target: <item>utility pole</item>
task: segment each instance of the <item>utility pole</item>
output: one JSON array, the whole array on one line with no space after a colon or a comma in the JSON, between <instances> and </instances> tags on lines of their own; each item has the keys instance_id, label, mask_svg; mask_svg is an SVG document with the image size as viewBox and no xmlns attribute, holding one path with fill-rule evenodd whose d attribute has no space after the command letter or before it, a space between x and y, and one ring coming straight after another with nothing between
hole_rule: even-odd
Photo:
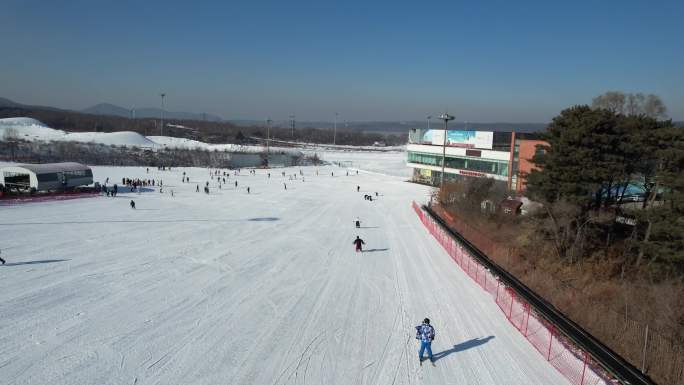
<instances>
[{"instance_id":1,"label":"utility pole","mask_svg":"<svg viewBox=\"0 0 684 385\"><path fill-rule=\"evenodd\" d=\"M295 115L293 114L294 115L290 115L291 131L291 137L294 141L295 122Z\"/></svg>"},{"instance_id":2,"label":"utility pole","mask_svg":"<svg viewBox=\"0 0 684 385\"><path fill-rule=\"evenodd\" d=\"M132 106L131 113L132 125L133 123L134 131L138 132L137 131L136 112L135 107L136 106Z\"/></svg>"},{"instance_id":3,"label":"utility pole","mask_svg":"<svg viewBox=\"0 0 684 385\"><path fill-rule=\"evenodd\" d=\"M267 167L269 163L270 147L270 127L272 120L269 118L266 119L267 129L267 138L266 142L267 148Z\"/></svg>"},{"instance_id":4,"label":"utility pole","mask_svg":"<svg viewBox=\"0 0 684 385\"><path fill-rule=\"evenodd\" d=\"M454 116L449 115L448 113L443 113L439 118L444 121L444 134L443 147L442 170L441 175L440 188L443 187L445 171L445 161L446 157L445 154L447 142L447 138L448 132L447 127L449 119L450 120L454 120Z\"/></svg>"},{"instance_id":5,"label":"utility pole","mask_svg":"<svg viewBox=\"0 0 684 385\"><path fill-rule=\"evenodd\" d=\"M339 114L336 112L335 111L334 128L334 132L333 143L335 146L336 142L336 129L337 119Z\"/></svg>"},{"instance_id":6,"label":"utility pole","mask_svg":"<svg viewBox=\"0 0 684 385\"><path fill-rule=\"evenodd\" d=\"M427 118L427 130L430 130L430 122L432 117L433 116L429 115L425 118Z\"/></svg>"},{"instance_id":7,"label":"utility pole","mask_svg":"<svg viewBox=\"0 0 684 385\"><path fill-rule=\"evenodd\" d=\"M164 118L164 99L166 95L165 93L162 93L160 94L161 98L161 105L162 107L161 112L161 116L160 129L161 133L160 136L163 136Z\"/></svg>"}]
</instances>

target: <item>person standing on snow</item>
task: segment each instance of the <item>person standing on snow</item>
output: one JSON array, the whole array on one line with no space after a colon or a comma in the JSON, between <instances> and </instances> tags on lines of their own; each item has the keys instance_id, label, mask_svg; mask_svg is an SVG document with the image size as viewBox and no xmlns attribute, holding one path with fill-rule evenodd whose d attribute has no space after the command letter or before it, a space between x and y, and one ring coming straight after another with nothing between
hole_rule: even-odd
<instances>
[{"instance_id":1,"label":"person standing on snow","mask_svg":"<svg viewBox=\"0 0 684 385\"><path fill-rule=\"evenodd\" d=\"M135 207L135 203L132 199L130 202L130 207L133 209L137 208Z\"/></svg>"},{"instance_id":2,"label":"person standing on snow","mask_svg":"<svg viewBox=\"0 0 684 385\"><path fill-rule=\"evenodd\" d=\"M366 244L365 243L359 236L357 236L353 243L356 247L356 252L363 251L362 249L362 245Z\"/></svg>"},{"instance_id":3,"label":"person standing on snow","mask_svg":"<svg viewBox=\"0 0 684 385\"><path fill-rule=\"evenodd\" d=\"M360 228L360 220L358 217L355 221L355 224L356 228Z\"/></svg>"},{"instance_id":4,"label":"person standing on snow","mask_svg":"<svg viewBox=\"0 0 684 385\"><path fill-rule=\"evenodd\" d=\"M430 324L430 320L427 318L425 318L422 324L415 327L416 331L416 339L419 339L421 342L419 353L419 358L421 366L424 359L423 356L424 351L427 350L428 357L434 367L434 361L432 352L431 348L431 344L435 337L435 332L434 328Z\"/></svg>"},{"instance_id":5,"label":"person standing on snow","mask_svg":"<svg viewBox=\"0 0 684 385\"><path fill-rule=\"evenodd\" d=\"M0 261L2 264L3 265L7 262L2 258L0 256ZM0 249L0 253L1 255L1 251Z\"/></svg>"}]
</instances>

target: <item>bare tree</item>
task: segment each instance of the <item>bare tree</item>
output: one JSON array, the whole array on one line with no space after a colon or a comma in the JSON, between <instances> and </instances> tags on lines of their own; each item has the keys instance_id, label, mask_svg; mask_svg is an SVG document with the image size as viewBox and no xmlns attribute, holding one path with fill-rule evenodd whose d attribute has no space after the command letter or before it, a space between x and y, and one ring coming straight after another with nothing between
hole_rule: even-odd
<instances>
[{"instance_id":1,"label":"bare tree","mask_svg":"<svg viewBox=\"0 0 684 385\"><path fill-rule=\"evenodd\" d=\"M626 108L626 114L631 115L639 115L643 113L643 108L645 97L643 93L639 93L633 94L630 93L627 97Z\"/></svg>"},{"instance_id":2,"label":"bare tree","mask_svg":"<svg viewBox=\"0 0 684 385\"><path fill-rule=\"evenodd\" d=\"M605 93L596 97L592 101L592 107L596 109L606 109L616 113L624 113L625 107L625 103L626 97L624 93L620 91L609 91Z\"/></svg>"},{"instance_id":3,"label":"bare tree","mask_svg":"<svg viewBox=\"0 0 684 385\"><path fill-rule=\"evenodd\" d=\"M642 93L630 93L626 94L620 91L609 91L592 99L592 108L597 109L604 109L609 110L615 113L630 115L639 115L643 114L652 118L666 118L667 108L662 100L659 96L652 94L645 95Z\"/></svg>"},{"instance_id":4,"label":"bare tree","mask_svg":"<svg viewBox=\"0 0 684 385\"><path fill-rule=\"evenodd\" d=\"M658 95L650 94L646 96L642 106L643 112L646 115L652 118L662 118L666 116L667 108L664 103Z\"/></svg>"},{"instance_id":5,"label":"bare tree","mask_svg":"<svg viewBox=\"0 0 684 385\"><path fill-rule=\"evenodd\" d=\"M11 160L15 160L15 150L18 142L19 134L15 127L8 127L4 129L3 137L3 141L8 142L11 152Z\"/></svg>"}]
</instances>

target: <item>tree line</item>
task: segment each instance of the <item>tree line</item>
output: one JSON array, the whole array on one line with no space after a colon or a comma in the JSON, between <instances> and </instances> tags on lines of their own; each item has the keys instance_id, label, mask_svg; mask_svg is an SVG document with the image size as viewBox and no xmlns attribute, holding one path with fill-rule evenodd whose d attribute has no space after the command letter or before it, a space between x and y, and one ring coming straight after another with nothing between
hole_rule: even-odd
<instances>
[{"instance_id":1,"label":"tree line","mask_svg":"<svg viewBox=\"0 0 684 385\"><path fill-rule=\"evenodd\" d=\"M545 225L539 229L553 239L558 257L574 262L582 257L598 243L603 246L618 245L623 247L622 258L630 265L638 267L643 264L676 274L684 274L684 129L675 126L671 120L658 120L667 112L664 104L655 95L627 94L609 92L594 99L593 106L579 105L564 110L552 120L542 138L549 144L542 147L532 159L537 168L527 175L527 195L544 204ZM626 204L626 192L637 185L644 193L634 197L639 203ZM627 229L618 223L633 223Z\"/></svg>"}]
</instances>

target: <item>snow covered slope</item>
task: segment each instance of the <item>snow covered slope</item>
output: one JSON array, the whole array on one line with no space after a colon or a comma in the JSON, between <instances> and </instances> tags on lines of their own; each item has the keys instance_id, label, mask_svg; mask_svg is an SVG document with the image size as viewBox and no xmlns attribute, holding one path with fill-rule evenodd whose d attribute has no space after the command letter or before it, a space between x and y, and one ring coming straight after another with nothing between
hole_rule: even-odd
<instances>
[{"instance_id":1,"label":"snow covered slope","mask_svg":"<svg viewBox=\"0 0 684 385\"><path fill-rule=\"evenodd\" d=\"M108 145L145 147L155 147L156 144L142 135L135 132L126 131L109 133L89 132L83 132L71 133L60 130L52 129L41 122L31 118L6 118L0 120L0 138L4 138L7 131L10 130L20 139L30 141L68 141L90 143L98 143Z\"/></svg>"},{"instance_id":2,"label":"snow covered slope","mask_svg":"<svg viewBox=\"0 0 684 385\"><path fill-rule=\"evenodd\" d=\"M211 151L248 152L262 152L266 149L262 146L245 146L233 144L210 144L189 139L164 136L151 136L147 137L135 132L125 131L108 133L90 132L76 132L72 133L54 129L37 120L30 118L21 117L0 119L0 141L4 138L6 132L11 131L17 138L28 141L65 141L134 147L157 149L162 148L202 149ZM270 147L273 152L299 153L297 149Z\"/></svg>"},{"instance_id":3,"label":"snow covered slope","mask_svg":"<svg viewBox=\"0 0 684 385\"><path fill-rule=\"evenodd\" d=\"M339 151L329 150L321 152L315 152L322 160L329 162L343 162L342 164L349 164L344 162L351 162L351 167L371 172L392 176L400 177L406 180L410 177L412 169L406 166L407 158L406 152L402 150L379 152L357 151L348 150L344 151ZM306 151L311 156L314 152Z\"/></svg>"},{"instance_id":4,"label":"snow covered slope","mask_svg":"<svg viewBox=\"0 0 684 385\"><path fill-rule=\"evenodd\" d=\"M369 172L345 176L345 170L335 167L303 168L305 183L259 169L255 175L230 176L220 190L205 169L150 170L148 175L144 168L92 167L96 181L120 181L121 177L163 179L164 191L60 202L0 207L0 248L8 264L0 267L0 384L455 384L563 384L567 383L506 319L492 299L457 266L422 225L411 208L412 199L424 200L430 189ZM413 328L425 317L431 318L438 334L433 346L437 367L419 366ZM352 241L357 234L366 241L366 253L354 253ZM194 191L209 180L211 194ZM381 193L372 203L361 198L363 194ZM180 183L183 171L188 173L192 183ZM352 227L357 215L361 220L362 229ZM127 206L132 198L138 206L134 211ZM300 169L282 169L291 175Z\"/></svg>"},{"instance_id":5,"label":"snow covered slope","mask_svg":"<svg viewBox=\"0 0 684 385\"><path fill-rule=\"evenodd\" d=\"M161 146L172 148L195 149L200 149L212 151L245 152L250 152L254 153L267 151L264 146L247 146L236 144L212 144L185 138L162 136L149 136L146 137ZM270 149L273 152L297 153L301 152L297 149L276 147L271 146Z\"/></svg>"}]
</instances>

